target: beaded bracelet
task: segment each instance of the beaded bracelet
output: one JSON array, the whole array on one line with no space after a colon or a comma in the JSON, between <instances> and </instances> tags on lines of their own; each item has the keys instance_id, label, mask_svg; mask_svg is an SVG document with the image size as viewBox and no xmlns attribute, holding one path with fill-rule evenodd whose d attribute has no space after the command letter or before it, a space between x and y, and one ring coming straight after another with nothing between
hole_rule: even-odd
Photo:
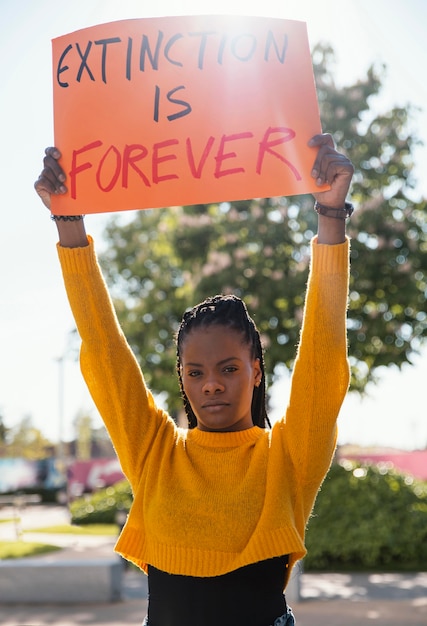
<instances>
[{"instance_id":1,"label":"beaded bracelet","mask_svg":"<svg viewBox=\"0 0 427 626\"><path fill-rule=\"evenodd\" d=\"M51 214L51 219L55 221L79 221L83 219L85 215L59 215Z\"/></svg>"}]
</instances>

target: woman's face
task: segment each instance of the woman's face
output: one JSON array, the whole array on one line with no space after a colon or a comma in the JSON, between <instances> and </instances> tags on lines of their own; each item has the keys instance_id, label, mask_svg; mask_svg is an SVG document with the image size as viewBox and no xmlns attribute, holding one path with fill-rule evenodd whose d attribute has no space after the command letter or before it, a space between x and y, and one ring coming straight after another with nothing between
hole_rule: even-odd
<instances>
[{"instance_id":1,"label":"woman's face","mask_svg":"<svg viewBox=\"0 0 427 626\"><path fill-rule=\"evenodd\" d=\"M251 405L254 387L260 384L262 375L259 360L252 357L250 347L244 342L241 334L222 325L214 325L206 328L193 329L186 337L181 348L181 374L184 390L196 416L199 429L207 431L238 431L252 427Z\"/></svg>"}]
</instances>

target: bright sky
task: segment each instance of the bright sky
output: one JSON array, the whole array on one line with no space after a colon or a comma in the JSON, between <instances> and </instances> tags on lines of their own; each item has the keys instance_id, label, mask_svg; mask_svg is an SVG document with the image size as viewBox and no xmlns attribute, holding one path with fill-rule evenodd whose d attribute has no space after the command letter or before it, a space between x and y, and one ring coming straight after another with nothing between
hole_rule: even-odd
<instances>
[{"instance_id":1,"label":"bright sky","mask_svg":"<svg viewBox=\"0 0 427 626\"><path fill-rule=\"evenodd\" d=\"M374 62L385 63L388 69L383 92L376 106L386 109L409 102L423 108L427 100L427 90L424 72L427 58L426 45L427 4L422 0L313 0L288 0L279 3L275 0L158 0L154 4L137 0L76 0L66 3L50 0L0 0L0 173L3 192L0 244L1 287L0 296L0 410L7 426L13 426L27 415L52 440L72 438L72 423L78 411L93 415L96 426L100 423L80 375L77 363L67 354L70 332L74 327L64 293L55 250L56 230L33 189L33 183L40 172L44 147L53 143L51 68L51 39L95 24L122 19L197 13L246 14L301 20L307 22L311 46L321 40L331 44L337 55L336 79L340 84L351 83L364 76L368 67ZM393 446L405 449L424 448L427 444L427 424L425 404L425 382L427 378L427 350L412 367L381 373L381 383L368 389L368 397L362 400L351 394L345 402L340 419L340 443ZM427 148L417 150L418 193L427 196L427 181L422 175L427 166ZM95 235L100 249L102 229L109 215L86 217L88 231ZM275 416L287 402L288 384L285 380L275 395ZM418 136L427 142L427 113L424 109L415 121ZM58 389L61 369L57 360L64 355L62 395Z\"/></svg>"}]
</instances>

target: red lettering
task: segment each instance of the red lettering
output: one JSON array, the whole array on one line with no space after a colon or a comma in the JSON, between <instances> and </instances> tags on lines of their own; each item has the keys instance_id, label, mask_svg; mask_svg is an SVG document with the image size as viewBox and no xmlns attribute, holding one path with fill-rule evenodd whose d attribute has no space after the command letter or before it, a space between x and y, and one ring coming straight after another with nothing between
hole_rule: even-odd
<instances>
[{"instance_id":1,"label":"red lettering","mask_svg":"<svg viewBox=\"0 0 427 626\"><path fill-rule=\"evenodd\" d=\"M146 175L137 166L135 163L143 159L147 156L148 152L147 148L145 146L138 144L132 144L130 145L125 145L123 157L122 186L124 188L128 188L129 168L132 168L142 180L147 187L151 186L150 182Z\"/></svg>"},{"instance_id":2,"label":"red lettering","mask_svg":"<svg viewBox=\"0 0 427 626\"><path fill-rule=\"evenodd\" d=\"M256 168L256 173L261 174L265 154L268 153L277 158L287 165L294 175L297 180L301 180L301 176L297 169L292 165L290 161L277 152L271 149L275 146L283 144L293 139L296 135L295 131L289 128L283 127L274 127L276 128L269 127L266 131L262 140L259 145L258 158ZM285 135L277 139L270 140L270 135L275 133L282 133Z\"/></svg>"},{"instance_id":3,"label":"red lettering","mask_svg":"<svg viewBox=\"0 0 427 626\"><path fill-rule=\"evenodd\" d=\"M100 189L105 192L108 192L113 189L117 181L120 174L121 168L121 155L119 151L115 146L111 145L100 161L96 174L96 181ZM110 182L104 187L101 183L101 170L106 162L107 158L110 153L114 153L116 155L115 164L115 168L113 162L113 171Z\"/></svg>"},{"instance_id":4,"label":"red lettering","mask_svg":"<svg viewBox=\"0 0 427 626\"><path fill-rule=\"evenodd\" d=\"M253 133L249 132L238 133L230 135L223 135L220 141L220 145L216 156L215 157L216 165L214 174L215 178L219 178L226 175L234 174L243 172L246 170L242 167L230 168L229 169L221 170L221 166L224 161L231 158L234 158L238 155L234 152L224 152L225 144L230 141L232 141L249 138L253 137Z\"/></svg>"},{"instance_id":5,"label":"red lettering","mask_svg":"<svg viewBox=\"0 0 427 626\"><path fill-rule=\"evenodd\" d=\"M77 199L78 176L93 167L92 179L88 180L86 175L80 185L86 191L96 185L100 191L107 193L118 187L125 189L132 189L129 196L134 197L138 184L150 188L160 183L180 178L182 171L188 166L187 171L181 176L191 185L191 179L200 179L214 176L216 180L226 176L255 172L260 175L272 157L277 159L287 167L299 182L302 178L297 168L282 154L286 150L279 147L292 141L296 136L296 131L285 127L270 127L265 130L259 143L255 143L255 134L250 131L224 135L218 139L211 135L201 144L201 152L195 153L194 141L190 135L186 137L184 142L176 138L169 139L149 145L134 143L106 147L100 139L73 151L69 175L70 183L70 193L73 200ZM232 150L238 141L253 139L250 145L237 144L240 149ZM98 150L95 154L83 156L93 150ZM248 164L248 154L254 158ZM218 143L218 149L214 151L214 143ZM172 165L171 161L177 161L176 166ZM207 167L208 162L212 163L213 167ZM249 146L248 153L242 151ZM145 172L151 170L151 177Z\"/></svg>"},{"instance_id":6,"label":"red lettering","mask_svg":"<svg viewBox=\"0 0 427 626\"><path fill-rule=\"evenodd\" d=\"M215 140L213 136L210 136L203 151L202 155L199 162L196 167L194 156L191 140L188 136L186 142L186 149L188 162L192 176L195 178L201 178L202 172L207 158L211 150L213 144Z\"/></svg>"},{"instance_id":7,"label":"red lettering","mask_svg":"<svg viewBox=\"0 0 427 626\"><path fill-rule=\"evenodd\" d=\"M161 176L159 174L159 164L172 160L177 160L177 155L172 153L161 156L158 155L160 150L169 146L179 144L179 141L176 139L171 139L161 142L153 144L152 169L152 179L153 183L158 183L166 180L175 179L179 176L175 174L165 174Z\"/></svg>"},{"instance_id":8,"label":"red lettering","mask_svg":"<svg viewBox=\"0 0 427 626\"><path fill-rule=\"evenodd\" d=\"M86 145L77 150L73 150L72 159L72 164L71 169L69 173L70 179L70 193L72 199L76 199L77 195L77 187L76 176L83 171L92 167L92 163L86 162L78 166L77 165L77 157L84 152L88 151L101 146L102 142L99 140Z\"/></svg>"}]
</instances>

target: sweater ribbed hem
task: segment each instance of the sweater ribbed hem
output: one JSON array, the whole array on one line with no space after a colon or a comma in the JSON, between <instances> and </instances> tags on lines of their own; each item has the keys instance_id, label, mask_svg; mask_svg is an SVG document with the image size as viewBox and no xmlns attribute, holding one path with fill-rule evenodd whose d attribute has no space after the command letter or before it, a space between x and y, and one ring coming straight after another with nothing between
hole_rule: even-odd
<instances>
[{"instance_id":1,"label":"sweater ribbed hem","mask_svg":"<svg viewBox=\"0 0 427 626\"><path fill-rule=\"evenodd\" d=\"M146 543L141 533L137 528L125 527L115 546L115 550L125 558L131 561L147 573L149 564L161 570L172 574L201 577L210 577L222 575L250 564L285 554L290 554L290 567L306 555L306 549L296 530L290 526L259 533L254 538L250 539L246 547L240 552L223 552L215 550L201 550L187 546L174 546L162 544L152 540Z\"/></svg>"},{"instance_id":2,"label":"sweater ribbed hem","mask_svg":"<svg viewBox=\"0 0 427 626\"><path fill-rule=\"evenodd\" d=\"M64 273L72 275L84 275L98 267L98 262L96 256L94 244L92 237L88 235L89 246L73 248L64 247L57 243L57 251Z\"/></svg>"},{"instance_id":3,"label":"sweater ribbed hem","mask_svg":"<svg viewBox=\"0 0 427 626\"><path fill-rule=\"evenodd\" d=\"M323 274L338 274L342 273L342 268L348 263L348 259L350 246L350 239L346 236L346 241L340 244L331 245L327 244L321 244L317 243L317 236L312 239L311 246L312 255L311 256L311 265Z\"/></svg>"}]
</instances>

